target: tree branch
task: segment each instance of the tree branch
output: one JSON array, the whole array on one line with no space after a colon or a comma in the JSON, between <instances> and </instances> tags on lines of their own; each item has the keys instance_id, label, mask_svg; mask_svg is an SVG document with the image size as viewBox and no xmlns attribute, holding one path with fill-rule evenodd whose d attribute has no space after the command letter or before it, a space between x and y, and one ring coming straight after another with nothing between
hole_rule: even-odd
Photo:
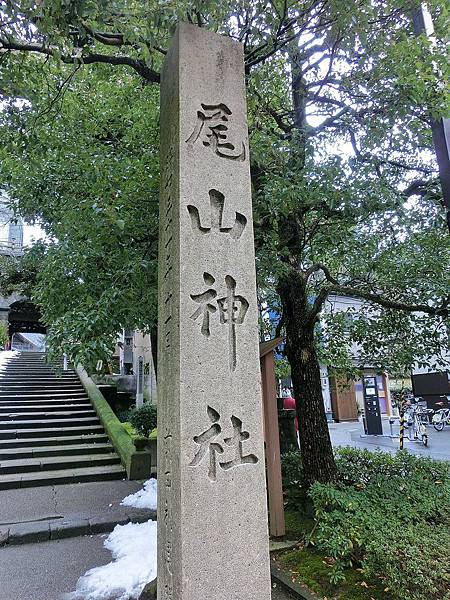
<instances>
[{"instance_id":1,"label":"tree branch","mask_svg":"<svg viewBox=\"0 0 450 600\"><path fill-rule=\"evenodd\" d=\"M146 80L153 83L160 83L160 74L147 66L143 61L126 56L109 55L94 53L79 57L66 55L59 57L59 52L57 48L36 43L22 42L9 37L0 36L0 50L40 53L49 57L58 58L65 64L83 64L104 63L116 66L126 66L130 67Z\"/></svg>"},{"instance_id":2,"label":"tree branch","mask_svg":"<svg viewBox=\"0 0 450 600\"><path fill-rule=\"evenodd\" d=\"M422 312L434 316L448 317L449 313L449 298L443 299L441 306L435 307L424 304L407 304L403 302L392 300L375 293L367 292L354 287L332 284L328 289L328 295L334 293L350 297L354 297L374 303L388 309L401 310L407 312Z\"/></svg>"}]
</instances>

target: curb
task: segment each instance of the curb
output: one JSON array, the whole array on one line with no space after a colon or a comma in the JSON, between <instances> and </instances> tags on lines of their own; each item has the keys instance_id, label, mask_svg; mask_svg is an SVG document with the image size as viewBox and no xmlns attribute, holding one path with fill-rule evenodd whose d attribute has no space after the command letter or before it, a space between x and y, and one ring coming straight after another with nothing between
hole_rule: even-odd
<instances>
[{"instance_id":1,"label":"curb","mask_svg":"<svg viewBox=\"0 0 450 600\"><path fill-rule=\"evenodd\" d=\"M5 525L0 525L0 547L62 539L67 538L111 532L117 524L124 525L128 523L141 523L156 519L156 511L150 510L142 510L138 512L126 511L88 518L69 518L52 521L38 521Z\"/></svg>"},{"instance_id":2,"label":"curb","mask_svg":"<svg viewBox=\"0 0 450 600\"><path fill-rule=\"evenodd\" d=\"M292 581L289 576L276 565L272 561L271 566L271 577L272 581L281 587L286 591L292 595L292 597L298 600L317 600L317 596L312 596L310 592L303 586Z\"/></svg>"}]
</instances>

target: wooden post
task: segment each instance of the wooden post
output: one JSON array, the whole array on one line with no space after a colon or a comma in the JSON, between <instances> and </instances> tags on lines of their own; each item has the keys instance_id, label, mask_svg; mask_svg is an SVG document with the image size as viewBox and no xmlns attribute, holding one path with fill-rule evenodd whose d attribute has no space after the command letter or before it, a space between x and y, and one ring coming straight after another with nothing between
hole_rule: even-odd
<instances>
[{"instance_id":1,"label":"wooden post","mask_svg":"<svg viewBox=\"0 0 450 600\"><path fill-rule=\"evenodd\" d=\"M277 402L277 396L274 357L273 350L282 340L278 339L260 344L260 357L262 381L266 459L269 513L269 529L271 537L280 537L285 535L285 524L281 469L280 447Z\"/></svg>"}]
</instances>

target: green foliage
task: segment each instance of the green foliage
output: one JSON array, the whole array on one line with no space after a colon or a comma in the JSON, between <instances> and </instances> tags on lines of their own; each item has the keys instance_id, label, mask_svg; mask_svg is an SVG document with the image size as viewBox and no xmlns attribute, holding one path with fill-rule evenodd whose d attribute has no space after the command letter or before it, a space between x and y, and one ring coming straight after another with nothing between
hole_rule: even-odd
<instances>
[{"instance_id":1,"label":"green foliage","mask_svg":"<svg viewBox=\"0 0 450 600\"><path fill-rule=\"evenodd\" d=\"M20 132L5 134L0 171L18 199L17 208L25 218L42 223L49 240L35 246L21 259L10 265L1 286L9 285L9 290L29 292L42 310L44 321L51 326L47 342L51 347L88 366L100 359L107 361L114 347L116 331L130 324L145 330L154 325L156 317L157 200L158 176L157 90L150 87L139 89L133 76L116 77L103 67L91 73L80 71L72 78L73 93L66 93L64 101L49 108L45 98L31 96L32 106L2 114L3 130L14 123ZM58 72L48 73L50 80L57 84Z\"/></svg>"},{"instance_id":2,"label":"green foliage","mask_svg":"<svg viewBox=\"0 0 450 600\"><path fill-rule=\"evenodd\" d=\"M277 379L286 379L291 376L291 371L289 363L286 357L278 358L278 356L275 360L275 373Z\"/></svg>"},{"instance_id":3,"label":"green foliage","mask_svg":"<svg viewBox=\"0 0 450 600\"><path fill-rule=\"evenodd\" d=\"M177 2L121 0L66 0L62 2L5 2L0 11L0 92L3 109L0 113L0 180L26 220L41 222L48 236L29 289L50 330L47 342L56 354L65 351L72 361L92 365L99 358L106 361L113 350L115 333L123 327L154 328L156 318L158 147L158 84L160 67L176 25L183 20L243 42L248 102L258 279L265 302L273 309L291 303L296 319L287 320L287 348L311 338L315 327L316 353L324 363L354 375L352 351L358 343L360 363L399 373L440 353L448 338L448 271L450 251L428 116L449 115L447 41L450 15L441 0L428 2L436 30L433 41L412 35L411 0L291 0L287 2L183 0ZM304 444L315 459L307 464L325 463L331 475L331 449L323 422L320 435ZM362 299L351 323L330 310L329 299L336 294ZM307 392L297 388L294 394L308 393L312 403L322 402L317 365L309 364L316 381ZM301 362L289 354L294 383L299 387Z\"/></svg>"},{"instance_id":4,"label":"green foliage","mask_svg":"<svg viewBox=\"0 0 450 600\"><path fill-rule=\"evenodd\" d=\"M141 408L132 410L129 417L129 421L139 435L147 437L157 426L157 406L146 401Z\"/></svg>"},{"instance_id":5,"label":"green foliage","mask_svg":"<svg viewBox=\"0 0 450 600\"><path fill-rule=\"evenodd\" d=\"M328 557L310 547L300 547L302 548L287 552L280 557L279 561L283 568L291 571L292 577L306 586L321 597L330 598L334 600L378 600L391 600L395 597L390 593L385 591L385 588L378 579L369 580L364 574L353 569L346 569L345 574L346 580L335 584L330 581L334 562Z\"/></svg>"},{"instance_id":6,"label":"green foliage","mask_svg":"<svg viewBox=\"0 0 450 600\"><path fill-rule=\"evenodd\" d=\"M431 599L441 600L449 598L450 569L444 557L450 556L450 463L416 457L406 452L399 452L394 456L380 452L373 453L366 450L343 449L338 452L337 461L339 480L334 484L312 484L310 495L314 505L316 524L312 540L316 547L334 560L330 576L335 583L345 577L345 569L360 564L366 577L373 578L379 576L395 598L416 600Z\"/></svg>"},{"instance_id":7,"label":"green foliage","mask_svg":"<svg viewBox=\"0 0 450 600\"><path fill-rule=\"evenodd\" d=\"M117 413L117 417L121 423L126 423L128 422L133 411L131 410L133 409L129 409L125 410L121 410Z\"/></svg>"},{"instance_id":8,"label":"green foliage","mask_svg":"<svg viewBox=\"0 0 450 600\"><path fill-rule=\"evenodd\" d=\"M288 509L299 510L303 508L307 497L307 491L308 487L304 475L302 465L300 452L294 451L283 454L281 458L283 488L285 505Z\"/></svg>"},{"instance_id":9,"label":"green foliage","mask_svg":"<svg viewBox=\"0 0 450 600\"><path fill-rule=\"evenodd\" d=\"M9 339L8 330L8 326L6 322L2 321L0 321L0 349L7 343Z\"/></svg>"},{"instance_id":10,"label":"green foliage","mask_svg":"<svg viewBox=\"0 0 450 600\"><path fill-rule=\"evenodd\" d=\"M123 427L130 437L134 437L138 434L137 433L134 427L128 422L127 421L123 422L121 420Z\"/></svg>"},{"instance_id":11,"label":"green foliage","mask_svg":"<svg viewBox=\"0 0 450 600\"><path fill-rule=\"evenodd\" d=\"M177 23L185 20L243 41L247 73L258 277L269 306L280 307L275 285L280 275L322 264L341 286L351 286L353 293L375 293L409 305L413 297L435 306L446 291L446 273L449 261L435 164L429 161L431 135L423 113L448 114L449 94L442 82L449 80L445 48L449 13L439 0L428 2L436 30L435 41L413 37L409 1L388 0L311 3L303 0L283 4L190 1L137 3L126 0L110 3L100 1L34 2L28 1L1 6L0 48L16 41L17 52L3 52L0 67L0 92L5 108L0 114L0 179L17 203L16 210L31 222L41 222L49 240L36 251L31 271L20 261L6 267L8 287L26 286L50 327L49 345L87 363L106 358L112 351L114 332L125 326L151 328L156 320L157 207L158 169L158 90L148 83L156 83L164 54ZM350 349L356 340L362 347L361 360L383 368L408 367L413 359L435 355L446 334L444 319L404 315L366 305L352 327L346 329L335 315L328 315L317 340L322 361L351 372ZM319 269L306 279L306 299L333 293L332 281ZM307 109L298 123L292 100L292 64L301 66L300 104ZM308 312L305 303L297 305L299 313ZM40 52L28 52L32 43ZM412 185L417 192L403 193Z\"/></svg>"}]
</instances>

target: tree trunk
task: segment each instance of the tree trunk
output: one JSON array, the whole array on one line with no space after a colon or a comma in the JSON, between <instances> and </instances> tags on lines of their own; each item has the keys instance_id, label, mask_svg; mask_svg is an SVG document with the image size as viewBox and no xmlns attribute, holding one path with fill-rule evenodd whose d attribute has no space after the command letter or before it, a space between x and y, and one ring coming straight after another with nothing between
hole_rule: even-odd
<instances>
[{"instance_id":1,"label":"tree trunk","mask_svg":"<svg viewBox=\"0 0 450 600\"><path fill-rule=\"evenodd\" d=\"M299 272L293 272L279 280L278 289L282 303L284 323L286 331L286 353L290 366L298 419L301 453L305 477L308 484L318 481L325 483L332 481L336 474L336 469L323 401L319 363L314 342L314 321L311 317L311 309L308 300L305 280Z\"/></svg>"}]
</instances>

